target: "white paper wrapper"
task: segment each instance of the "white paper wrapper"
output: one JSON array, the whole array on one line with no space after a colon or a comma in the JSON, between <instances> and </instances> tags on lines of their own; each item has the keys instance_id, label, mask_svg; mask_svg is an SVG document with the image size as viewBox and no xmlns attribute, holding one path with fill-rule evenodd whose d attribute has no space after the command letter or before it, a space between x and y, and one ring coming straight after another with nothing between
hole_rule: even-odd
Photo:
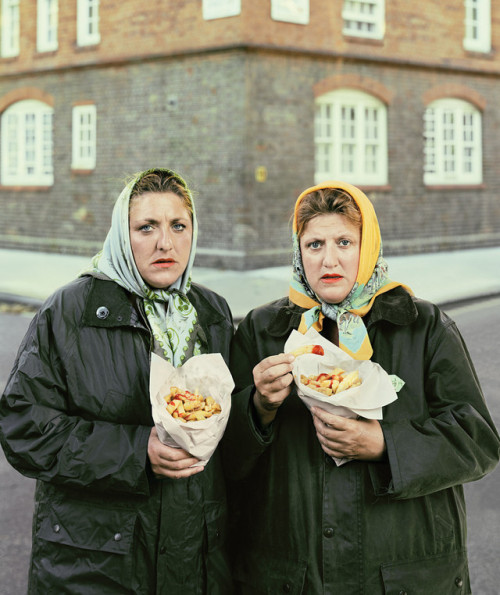
<instances>
[{"instance_id":1,"label":"white paper wrapper","mask_svg":"<svg viewBox=\"0 0 500 595\"><path fill-rule=\"evenodd\" d=\"M156 354L151 354L150 395L153 419L160 439L165 445L182 448L201 461L196 465L204 465L211 457L221 439L228 421L231 405L231 395L234 385L231 374L221 354L204 354L190 358L183 366L176 368ZM164 396L169 393L172 386L200 393L203 397L212 396L221 406L221 413L204 420L183 423L178 421L168 413Z\"/></svg>"},{"instance_id":2,"label":"white paper wrapper","mask_svg":"<svg viewBox=\"0 0 500 595\"><path fill-rule=\"evenodd\" d=\"M344 417L355 418L359 416L369 419L383 419L382 407L396 400L397 396L390 377L380 365L370 361L356 360L311 328L304 335L294 330L290 335L285 344L285 352L289 352L302 345L318 344L324 346L325 356L306 354L296 357L293 366L293 373L298 395L309 409L313 406L320 407L330 413ZM362 380L362 384L330 396L323 395L300 382L301 373L307 376L330 372L334 367L340 367L349 372L357 369ZM348 461L348 459L334 459L338 465Z\"/></svg>"}]
</instances>

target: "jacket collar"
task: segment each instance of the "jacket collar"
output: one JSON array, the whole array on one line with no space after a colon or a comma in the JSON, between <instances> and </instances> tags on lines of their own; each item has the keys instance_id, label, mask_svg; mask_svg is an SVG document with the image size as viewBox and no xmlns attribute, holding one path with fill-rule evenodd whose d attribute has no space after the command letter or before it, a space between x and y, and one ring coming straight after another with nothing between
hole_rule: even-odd
<instances>
[{"instance_id":1,"label":"jacket collar","mask_svg":"<svg viewBox=\"0 0 500 595\"><path fill-rule=\"evenodd\" d=\"M418 312L412 297L403 287L397 287L392 290L377 297L370 311L367 315L367 327L380 320L385 320L393 324L404 326L413 323L417 318Z\"/></svg>"},{"instance_id":2,"label":"jacket collar","mask_svg":"<svg viewBox=\"0 0 500 595\"><path fill-rule=\"evenodd\" d=\"M132 326L148 328L139 315L142 310L141 299L135 299L133 295L114 282L92 277L90 290L87 299L83 316L84 325L101 327ZM192 284L189 297L198 314L198 320L203 321L203 326L208 326L219 323L225 319L223 314L213 306L203 293L197 284Z\"/></svg>"},{"instance_id":3,"label":"jacket collar","mask_svg":"<svg viewBox=\"0 0 500 595\"><path fill-rule=\"evenodd\" d=\"M92 277L90 289L86 302L83 317L83 324L90 326L104 327L106 328L118 326L144 326L140 321L134 308L133 308L130 295L121 287L116 283L112 281L103 280Z\"/></svg>"},{"instance_id":4,"label":"jacket collar","mask_svg":"<svg viewBox=\"0 0 500 595\"><path fill-rule=\"evenodd\" d=\"M377 297L370 311L364 318L365 323L368 328L373 324L381 320L385 320L393 324L400 325L405 325L410 324L416 320L418 314L417 309L410 294L401 287L397 287L392 290ZM278 337L287 336L293 329L297 329L300 323L301 317L305 309L294 304L287 299L282 299L277 304L278 308L275 315L271 321L268 328L268 333L272 336Z\"/></svg>"},{"instance_id":5,"label":"jacket collar","mask_svg":"<svg viewBox=\"0 0 500 595\"><path fill-rule=\"evenodd\" d=\"M189 298L198 313L198 319L205 327L218 324L226 320L225 316L220 310L215 308L206 295L203 290L203 287L193 282L189 294Z\"/></svg>"}]
</instances>

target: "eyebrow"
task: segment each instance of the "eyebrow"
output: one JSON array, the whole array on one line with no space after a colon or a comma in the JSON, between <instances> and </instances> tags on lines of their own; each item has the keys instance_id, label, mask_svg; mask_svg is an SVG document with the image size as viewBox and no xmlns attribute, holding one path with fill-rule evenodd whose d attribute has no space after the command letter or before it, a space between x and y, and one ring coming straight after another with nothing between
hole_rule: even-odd
<instances>
[{"instance_id":1,"label":"eyebrow","mask_svg":"<svg viewBox=\"0 0 500 595\"><path fill-rule=\"evenodd\" d=\"M159 220L156 219L151 217L146 217L144 218L140 218L136 220L137 223L141 223L158 224ZM175 217L177 218L169 219L170 223L174 223L181 222L189 221L189 218L185 217Z\"/></svg>"}]
</instances>

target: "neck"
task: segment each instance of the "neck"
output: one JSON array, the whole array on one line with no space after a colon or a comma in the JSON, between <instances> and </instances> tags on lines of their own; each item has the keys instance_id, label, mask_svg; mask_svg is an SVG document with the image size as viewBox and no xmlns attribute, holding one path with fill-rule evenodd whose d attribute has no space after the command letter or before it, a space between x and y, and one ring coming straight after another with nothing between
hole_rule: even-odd
<instances>
[{"instance_id":1,"label":"neck","mask_svg":"<svg viewBox=\"0 0 500 595\"><path fill-rule=\"evenodd\" d=\"M321 332L321 335L331 342L337 346L339 346L339 336L338 329L336 321L333 320L327 317L323 318L323 328Z\"/></svg>"}]
</instances>

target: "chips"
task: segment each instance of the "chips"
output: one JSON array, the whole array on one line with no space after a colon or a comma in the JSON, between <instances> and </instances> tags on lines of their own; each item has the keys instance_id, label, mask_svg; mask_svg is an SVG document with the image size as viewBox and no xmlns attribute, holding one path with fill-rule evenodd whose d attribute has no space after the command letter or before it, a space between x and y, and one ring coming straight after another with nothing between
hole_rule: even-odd
<instances>
[{"instance_id":1,"label":"chips","mask_svg":"<svg viewBox=\"0 0 500 595\"><path fill-rule=\"evenodd\" d=\"M323 356L325 351L321 345L302 345L291 351L290 353L296 357L305 354L313 354Z\"/></svg>"},{"instance_id":2,"label":"chips","mask_svg":"<svg viewBox=\"0 0 500 595\"><path fill-rule=\"evenodd\" d=\"M183 390L177 387L171 387L169 394L164 396L167 411L176 419L184 423L191 421L198 421L206 419L221 412L221 406L210 395L205 398L197 393L193 393L187 390Z\"/></svg>"},{"instance_id":3,"label":"chips","mask_svg":"<svg viewBox=\"0 0 500 595\"><path fill-rule=\"evenodd\" d=\"M322 373L318 375L313 375L307 376L302 374L299 381L310 388L327 396L331 396L348 389L361 385L362 381L357 370L348 373L341 368L337 367L329 373Z\"/></svg>"}]
</instances>

